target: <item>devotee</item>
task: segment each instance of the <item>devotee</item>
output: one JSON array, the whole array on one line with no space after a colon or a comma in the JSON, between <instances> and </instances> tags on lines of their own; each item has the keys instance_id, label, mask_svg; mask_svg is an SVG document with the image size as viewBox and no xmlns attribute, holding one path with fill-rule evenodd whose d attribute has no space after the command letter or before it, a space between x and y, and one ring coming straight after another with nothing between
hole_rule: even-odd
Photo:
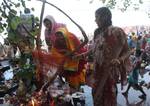
<instances>
[{"instance_id":1,"label":"devotee","mask_svg":"<svg viewBox=\"0 0 150 106\"><path fill-rule=\"evenodd\" d=\"M146 98L146 94L143 89L142 86L141 87L139 83L138 85L140 70L142 69L141 64L142 61L141 54L138 54L138 56L136 56L136 59L133 64L133 68L130 74L129 75L128 81L129 83L127 88L125 92L121 93L126 97L128 97L128 93L131 87L132 87L137 90L138 90L143 94L138 97L145 100Z\"/></svg>"},{"instance_id":2,"label":"devotee","mask_svg":"<svg viewBox=\"0 0 150 106\"><path fill-rule=\"evenodd\" d=\"M96 38L95 43L94 51L93 51L95 59L94 63L95 67L94 74L94 83L93 92L94 106L115 106L117 105L116 84L119 75L121 78L121 85L126 79L126 75L127 69L126 71L125 65L127 62L130 53L127 42L127 36L123 30L121 28L112 26L112 15L110 10L106 7L100 7L102 8L97 9L95 13L95 18L96 23L98 26L99 33Z\"/></svg>"},{"instance_id":3,"label":"devotee","mask_svg":"<svg viewBox=\"0 0 150 106\"><path fill-rule=\"evenodd\" d=\"M53 63L59 67L59 69L57 70L61 71L59 75L65 77L65 78L69 83L70 87L75 88L73 89L78 90L80 87L80 85L85 84L85 68L84 64L86 64L86 61L83 59L76 59L78 60L72 59L72 55L79 54L86 51L84 47L80 47L82 43L80 41L76 36L76 35L70 32L69 31L65 26L64 24L57 24L51 16L47 16L44 20L45 28L46 26L45 33L45 38L46 42L49 47L49 51L51 52L45 53L46 52L41 52L44 57L43 56L44 60L40 59L39 69L42 70L37 72L42 74L44 72L40 72L44 69L45 71L44 67L48 65L52 65ZM51 18L52 22L48 20L50 20ZM38 55L40 54L38 51ZM48 68L47 71L49 70ZM37 75L40 76L42 75ZM42 80L41 77L40 79ZM51 24L52 23L54 24Z\"/></svg>"},{"instance_id":4,"label":"devotee","mask_svg":"<svg viewBox=\"0 0 150 106\"><path fill-rule=\"evenodd\" d=\"M48 15L44 18L43 24L44 22L45 30L45 40L49 50L50 50L52 46L52 42L54 42L55 37L55 33L57 29L62 27L66 27L65 24L59 23L57 23L53 17L54 16Z\"/></svg>"},{"instance_id":5,"label":"devotee","mask_svg":"<svg viewBox=\"0 0 150 106\"><path fill-rule=\"evenodd\" d=\"M86 51L85 50L84 48L79 49L78 51L74 52L78 46L80 46L81 43L79 39L72 33L67 30L67 28L59 28L56 30L54 43L52 44L51 55L57 58L58 59L54 61L59 63L61 62L63 63L62 68L63 73L62 76L64 76L71 87L76 88L74 89L79 89L80 87L80 85L85 84L85 75L84 68L85 70L84 64L85 66L86 62L84 59L72 59L72 56L76 54L80 54Z\"/></svg>"},{"instance_id":6,"label":"devotee","mask_svg":"<svg viewBox=\"0 0 150 106\"><path fill-rule=\"evenodd\" d=\"M87 52L80 55L76 56L76 58L88 56L87 55L92 52L93 53L94 61L94 66L93 79L92 83L93 83L92 89L94 104L94 106L116 106L117 104L117 89L116 84L120 79L121 83L121 87L122 86L127 82L127 67L129 64L129 57L131 53L131 51L129 51L129 48L127 42L127 36L123 30L121 28L113 26L112 23L112 15L110 10L106 7L102 7L98 9L97 9L95 13L95 21L98 26L94 33L95 34L94 39L94 47L90 50Z\"/></svg>"}]
</instances>

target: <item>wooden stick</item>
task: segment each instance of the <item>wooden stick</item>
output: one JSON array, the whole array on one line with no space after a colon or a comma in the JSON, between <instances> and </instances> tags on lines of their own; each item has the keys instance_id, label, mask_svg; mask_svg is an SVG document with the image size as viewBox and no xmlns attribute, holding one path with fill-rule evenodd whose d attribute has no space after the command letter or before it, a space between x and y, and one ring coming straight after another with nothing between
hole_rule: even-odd
<instances>
[{"instance_id":1,"label":"wooden stick","mask_svg":"<svg viewBox=\"0 0 150 106\"><path fill-rule=\"evenodd\" d=\"M46 0L41 0L41 2L43 2L41 11L40 20L39 33L37 36L36 43L37 49L40 49L40 46L39 42L40 44L40 39L42 27L42 23L44 12Z\"/></svg>"},{"instance_id":2,"label":"wooden stick","mask_svg":"<svg viewBox=\"0 0 150 106\"><path fill-rule=\"evenodd\" d=\"M42 22L44 13L46 0L42 0L43 3L42 6L40 18L40 27L39 28L41 32L42 26Z\"/></svg>"}]
</instances>

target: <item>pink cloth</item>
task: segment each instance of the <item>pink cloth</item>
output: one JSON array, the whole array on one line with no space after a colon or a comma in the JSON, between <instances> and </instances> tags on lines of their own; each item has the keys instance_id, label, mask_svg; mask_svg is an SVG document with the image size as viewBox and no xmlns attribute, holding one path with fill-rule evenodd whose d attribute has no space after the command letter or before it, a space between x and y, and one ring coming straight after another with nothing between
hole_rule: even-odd
<instances>
[{"instance_id":1,"label":"pink cloth","mask_svg":"<svg viewBox=\"0 0 150 106\"><path fill-rule=\"evenodd\" d=\"M62 27L66 27L66 25L61 23L57 23L53 17L49 15L47 15L44 20L47 19L50 21L51 21L52 25L51 31L48 30L50 29L45 29L45 40L49 40L53 42L55 41L55 33L57 29Z\"/></svg>"}]
</instances>

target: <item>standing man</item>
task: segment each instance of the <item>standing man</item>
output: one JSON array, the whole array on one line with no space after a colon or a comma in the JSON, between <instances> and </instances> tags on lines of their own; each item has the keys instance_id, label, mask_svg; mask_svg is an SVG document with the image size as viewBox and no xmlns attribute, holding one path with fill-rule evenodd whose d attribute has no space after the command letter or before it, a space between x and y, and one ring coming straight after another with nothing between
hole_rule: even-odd
<instances>
[{"instance_id":1,"label":"standing man","mask_svg":"<svg viewBox=\"0 0 150 106\"><path fill-rule=\"evenodd\" d=\"M128 47L127 40L127 36L123 30L121 28L112 26L112 15L110 10L106 7L102 7L98 9L97 9L95 13L95 18L96 23L98 26L99 27L95 30L97 33L95 37L95 44L93 50L94 58L94 74L93 72L94 78L93 92L94 106L117 106L117 95L116 91L117 91L116 83L119 79L120 78L122 86L126 80L126 67L125 67L128 60L128 58L130 54Z\"/></svg>"}]
</instances>

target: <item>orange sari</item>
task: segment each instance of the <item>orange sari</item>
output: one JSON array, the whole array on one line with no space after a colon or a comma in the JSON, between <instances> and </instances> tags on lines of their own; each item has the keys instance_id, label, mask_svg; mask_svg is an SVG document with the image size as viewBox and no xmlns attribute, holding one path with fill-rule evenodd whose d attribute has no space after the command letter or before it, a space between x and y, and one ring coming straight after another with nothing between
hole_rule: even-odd
<instances>
[{"instance_id":1,"label":"orange sari","mask_svg":"<svg viewBox=\"0 0 150 106\"><path fill-rule=\"evenodd\" d=\"M87 63L83 60L74 60L62 53L59 51L62 51L62 49L58 48L54 46L53 45L51 52L52 55L60 58L56 60L56 62L59 61L63 62L64 77L65 77L68 82L69 82L70 86L77 88L82 84L86 83L85 82L85 76L84 67L85 69L84 64ZM70 52L74 51L80 44L80 42L77 37L73 34L69 32L68 31L66 28L60 28L55 32L61 32L63 35L65 39L65 41L64 43L66 43L67 47L66 51ZM82 48L80 50L75 53L77 54L79 54L86 51Z\"/></svg>"},{"instance_id":2,"label":"orange sari","mask_svg":"<svg viewBox=\"0 0 150 106\"><path fill-rule=\"evenodd\" d=\"M36 75L37 79L40 83L38 84L42 85L43 79L44 74L48 71L51 66L60 67L60 66L63 67L63 75L66 79L68 83L69 83L71 87L78 88L80 85L85 83L85 75L84 68L85 70L84 64L87 62L83 60L74 60L70 58L72 57L66 56L64 53L60 52L64 50L60 48L54 46L54 43L50 52L50 53L41 50L37 50L33 51L33 56L35 60L36 66L37 66ZM68 50L66 51L71 52L75 50L80 44L80 42L77 37L73 34L69 32L68 31L66 28L60 28L55 32L61 32L63 35L65 39L65 42L63 43L66 43L67 47L65 50ZM74 53L77 54L79 54L85 52L86 50L82 48L78 51ZM58 42L53 42L56 43Z\"/></svg>"}]
</instances>

